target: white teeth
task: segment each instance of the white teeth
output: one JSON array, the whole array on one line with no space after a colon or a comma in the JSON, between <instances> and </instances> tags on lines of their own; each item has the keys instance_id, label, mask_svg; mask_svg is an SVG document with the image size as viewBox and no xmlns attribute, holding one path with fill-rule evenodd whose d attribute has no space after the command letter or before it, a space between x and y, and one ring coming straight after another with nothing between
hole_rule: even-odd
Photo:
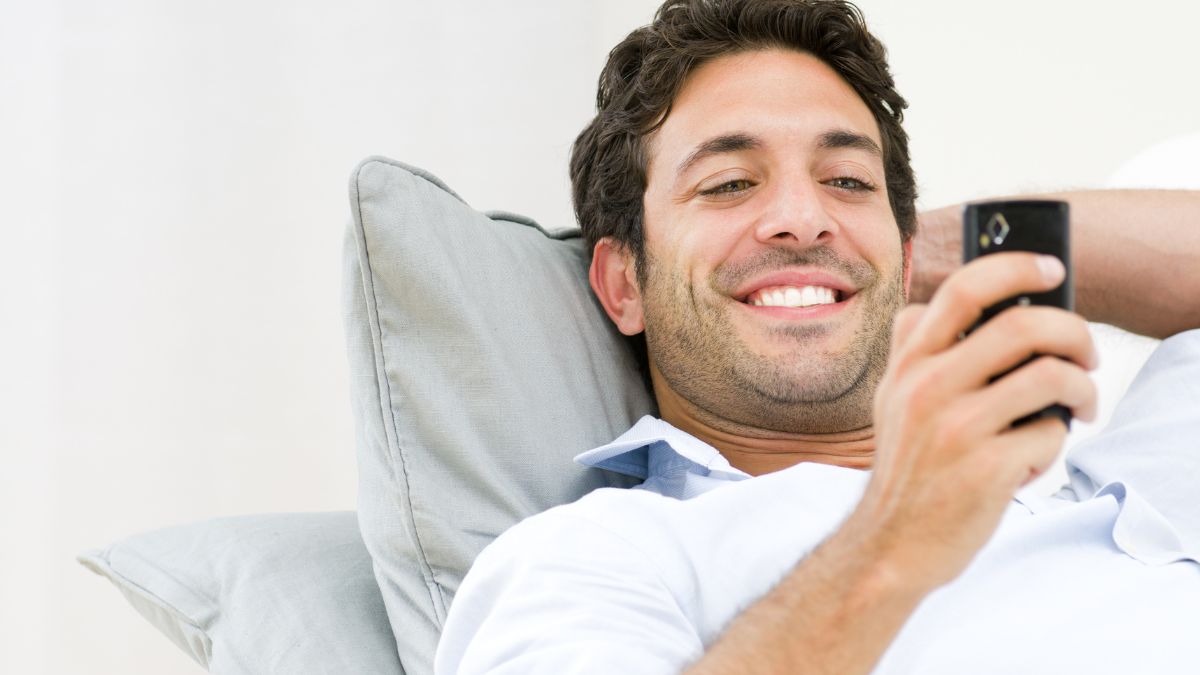
<instances>
[{"instance_id":1,"label":"white teeth","mask_svg":"<svg viewBox=\"0 0 1200 675\"><path fill-rule=\"evenodd\" d=\"M801 301L803 306L809 306L818 303L818 290L815 288L810 286L808 287L804 287L801 296Z\"/></svg>"},{"instance_id":2,"label":"white teeth","mask_svg":"<svg viewBox=\"0 0 1200 675\"><path fill-rule=\"evenodd\" d=\"M836 302L836 293L832 288L813 286L803 287L777 287L769 290L765 289L761 290L748 299L753 306L805 307L824 304L832 304Z\"/></svg>"}]
</instances>

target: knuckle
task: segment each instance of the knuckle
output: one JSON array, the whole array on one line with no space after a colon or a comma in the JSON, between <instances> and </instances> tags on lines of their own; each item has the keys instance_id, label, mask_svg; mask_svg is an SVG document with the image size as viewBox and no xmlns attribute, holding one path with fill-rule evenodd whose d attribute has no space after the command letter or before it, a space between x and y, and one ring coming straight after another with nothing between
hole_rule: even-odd
<instances>
[{"instance_id":1,"label":"knuckle","mask_svg":"<svg viewBox=\"0 0 1200 675\"><path fill-rule=\"evenodd\" d=\"M953 306L958 307L968 307L982 309L983 305L978 292L973 285L969 285L965 283L957 283L953 284L945 284L944 291L945 300Z\"/></svg>"},{"instance_id":2,"label":"knuckle","mask_svg":"<svg viewBox=\"0 0 1200 675\"><path fill-rule=\"evenodd\" d=\"M1014 306L1006 309L995 318L1006 333L1023 337L1037 335L1044 322L1038 320L1037 314L1031 308L1019 307Z\"/></svg>"},{"instance_id":3,"label":"knuckle","mask_svg":"<svg viewBox=\"0 0 1200 675\"><path fill-rule=\"evenodd\" d=\"M1069 368L1065 362L1058 357L1050 356L1041 356L1026 366L1034 384L1040 387L1057 389L1063 387L1070 376Z\"/></svg>"},{"instance_id":4,"label":"knuckle","mask_svg":"<svg viewBox=\"0 0 1200 675\"><path fill-rule=\"evenodd\" d=\"M905 402L905 406L911 413L922 417L926 416L936 409L938 398L937 378L934 369L924 368L910 374L900 388L900 394Z\"/></svg>"},{"instance_id":5,"label":"knuckle","mask_svg":"<svg viewBox=\"0 0 1200 675\"><path fill-rule=\"evenodd\" d=\"M940 447L960 447L964 445L980 426L975 420L977 416L967 413L961 414L950 414L940 416L937 429L934 433L934 441Z\"/></svg>"}]
</instances>

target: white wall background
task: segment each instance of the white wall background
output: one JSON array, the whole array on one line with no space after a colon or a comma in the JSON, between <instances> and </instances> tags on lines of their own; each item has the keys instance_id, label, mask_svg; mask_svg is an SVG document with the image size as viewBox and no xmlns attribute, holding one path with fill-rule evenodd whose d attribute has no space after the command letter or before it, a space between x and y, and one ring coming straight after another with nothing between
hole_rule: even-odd
<instances>
[{"instance_id":1,"label":"white wall background","mask_svg":"<svg viewBox=\"0 0 1200 675\"><path fill-rule=\"evenodd\" d=\"M355 472L339 309L340 238L347 215L346 179L359 158L380 153L431 169L479 209L500 208L530 214L552 228L572 223L565 166L570 142L592 112L595 80L607 50L629 30L649 20L657 0L534 2L350 0L339 3L298 1L66 0L32 3L0 0L0 542L0 673L192 673L200 670L133 612L110 585L73 563L74 553L141 530L232 513L354 509ZM1144 0L1135 5L1061 1L861 0L869 21L890 48L897 80L912 106L908 124L925 206L1018 191L1097 186L1138 150L1161 140L1200 129L1196 39L1200 6L1184 1ZM1117 390L1128 373L1117 372L1106 386Z\"/></svg>"}]
</instances>

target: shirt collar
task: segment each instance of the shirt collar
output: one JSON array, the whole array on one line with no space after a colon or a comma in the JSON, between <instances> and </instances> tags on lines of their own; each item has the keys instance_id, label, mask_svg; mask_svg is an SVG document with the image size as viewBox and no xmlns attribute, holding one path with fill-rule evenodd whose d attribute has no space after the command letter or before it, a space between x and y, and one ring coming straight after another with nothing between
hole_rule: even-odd
<instances>
[{"instance_id":1,"label":"shirt collar","mask_svg":"<svg viewBox=\"0 0 1200 675\"><path fill-rule=\"evenodd\" d=\"M660 442L666 445L677 455L704 468L712 476L738 480L751 477L748 474L730 465L726 458L714 447L654 416L646 415L641 418L626 432L610 443L577 455L574 460L582 465L610 470L644 479L649 477L649 456L648 447Z\"/></svg>"}]
</instances>

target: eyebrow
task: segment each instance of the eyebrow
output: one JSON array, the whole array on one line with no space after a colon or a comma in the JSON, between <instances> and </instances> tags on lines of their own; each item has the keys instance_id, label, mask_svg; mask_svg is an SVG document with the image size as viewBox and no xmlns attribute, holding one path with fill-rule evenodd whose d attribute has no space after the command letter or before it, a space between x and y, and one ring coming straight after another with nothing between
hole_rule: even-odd
<instances>
[{"instance_id":1,"label":"eyebrow","mask_svg":"<svg viewBox=\"0 0 1200 675\"><path fill-rule=\"evenodd\" d=\"M762 142L758 139L745 133L732 133L720 135L707 139L695 148L677 167L675 176L680 176L698 162L711 156L761 148Z\"/></svg>"},{"instance_id":2,"label":"eyebrow","mask_svg":"<svg viewBox=\"0 0 1200 675\"><path fill-rule=\"evenodd\" d=\"M818 141L817 147L821 149L835 149L844 148L861 150L882 159L882 151L873 139L865 135L841 129L825 132Z\"/></svg>"},{"instance_id":3,"label":"eyebrow","mask_svg":"<svg viewBox=\"0 0 1200 675\"><path fill-rule=\"evenodd\" d=\"M748 134L736 133L723 134L707 139L695 148L677 167L675 174L679 176L702 160L715 155L758 149L763 143L757 138ZM824 133L818 139L816 147L820 149L854 149L863 151L882 159L882 151L876 142L868 136L843 129L835 129Z\"/></svg>"}]
</instances>

